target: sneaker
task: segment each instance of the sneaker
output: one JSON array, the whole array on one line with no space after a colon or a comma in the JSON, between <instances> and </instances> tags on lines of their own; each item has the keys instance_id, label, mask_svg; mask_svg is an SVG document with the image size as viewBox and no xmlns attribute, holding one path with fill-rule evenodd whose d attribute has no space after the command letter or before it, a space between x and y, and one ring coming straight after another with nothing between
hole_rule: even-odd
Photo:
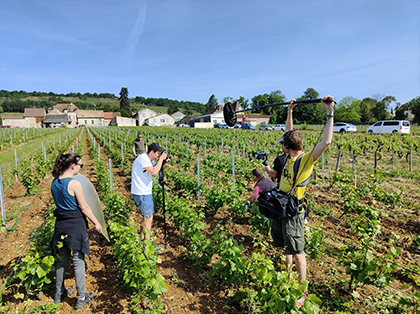
<instances>
[{"instance_id":1,"label":"sneaker","mask_svg":"<svg viewBox=\"0 0 420 314\"><path fill-rule=\"evenodd\" d=\"M92 293L85 294L85 298L83 300L79 299L78 298L77 302L75 306L75 309L79 309L83 307L86 304L92 301L94 297L94 293L90 292Z\"/></svg>"},{"instance_id":2,"label":"sneaker","mask_svg":"<svg viewBox=\"0 0 420 314\"><path fill-rule=\"evenodd\" d=\"M304 292L303 290L303 295L301 299L300 297L300 299L296 301L296 307L298 308L302 307L304 303L307 298L308 291L306 289Z\"/></svg>"},{"instance_id":3,"label":"sneaker","mask_svg":"<svg viewBox=\"0 0 420 314\"><path fill-rule=\"evenodd\" d=\"M161 247L155 246L154 248L154 252L157 254L161 254L163 250Z\"/></svg>"},{"instance_id":4,"label":"sneaker","mask_svg":"<svg viewBox=\"0 0 420 314\"><path fill-rule=\"evenodd\" d=\"M59 303L63 301L67 296L73 293L73 289L71 288L66 289L61 295L57 295L57 293L54 298L54 303L58 304Z\"/></svg>"}]
</instances>

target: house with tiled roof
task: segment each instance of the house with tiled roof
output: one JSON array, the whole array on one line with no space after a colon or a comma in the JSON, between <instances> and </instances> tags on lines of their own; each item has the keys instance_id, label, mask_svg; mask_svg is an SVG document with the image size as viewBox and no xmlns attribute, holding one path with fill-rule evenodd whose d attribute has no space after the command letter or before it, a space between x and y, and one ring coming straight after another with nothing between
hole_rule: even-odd
<instances>
[{"instance_id":1,"label":"house with tiled roof","mask_svg":"<svg viewBox=\"0 0 420 314\"><path fill-rule=\"evenodd\" d=\"M175 119L175 124L178 124L181 120L182 119L185 117L185 114L181 113L183 112L178 111L170 115Z\"/></svg>"},{"instance_id":2,"label":"house with tiled roof","mask_svg":"<svg viewBox=\"0 0 420 314\"><path fill-rule=\"evenodd\" d=\"M104 114L103 110L77 110L77 122L79 126L85 125L90 127L97 126L104 126L105 123L104 118Z\"/></svg>"},{"instance_id":3,"label":"house with tiled roof","mask_svg":"<svg viewBox=\"0 0 420 314\"><path fill-rule=\"evenodd\" d=\"M121 113L119 112L104 112L104 119L105 123L104 126L108 126L112 120L116 117L121 117Z\"/></svg>"},{"instance_id":4,"label":"house with tiled roof","mask_svg":"<svg viewBox=\"0 0 420 314\"><path fill-rule=\"evenodd\" d=\"M21 116L1 116L2 122L2 126L6 127L17 128L29 127L29 120L26 120L23 115L19 115Z\"/></svg>"},{"instance_id":5,"label":"house with tiled roof","mask_svg":"<svg viewBox=\"0 0 420 314\"><path fill-rule=\"evenodd\" d=\"M54 109L48 112L45 117L43 121L43 126L46 128L68 127L71 122L69 118L67 113L62 113L59 109L55 108Z\"/></svg>"},{"instance_id":6,"label":"house with tiled roof","mask_svg":"<svg viewBox=\"0 0 420 314\"><path fill-rule=\"evenodd\" d=\"M145 124L145 120L155 116L158 114L156 112L150 109L146 108L146 109L139 110L135 115L134 118L137 119L137 125L140 126L144 125Z\"/></svg>"},{"instance_id":7,"label":"house with tiled roof","mask_svg":"<svg viewBox=\"0 0 420 314\"><path fill-rule=\"evenodd\" d=\"M73 128L77 127L77 112L79 108L71 102L70 104L68 103L57 104L52 107L54 108L49 109L48 112L50 112L55 109L56 109L62 113L67 114L69 120L66 127Z\"/></svg>"},{"instance_id":8,"label":"house with tiled roof","mask_svg":"<svg viewBox=\"0 0 420 314\"><path fill-rule=\"evenodd\" d=\"M23 117L28 120L29 124L30 125L27 127L32 127L37 126L35 127L40 127L42 126L42 122L46 115L45 109L43 108L25 108Z\"/></svg>"}]
</instances>

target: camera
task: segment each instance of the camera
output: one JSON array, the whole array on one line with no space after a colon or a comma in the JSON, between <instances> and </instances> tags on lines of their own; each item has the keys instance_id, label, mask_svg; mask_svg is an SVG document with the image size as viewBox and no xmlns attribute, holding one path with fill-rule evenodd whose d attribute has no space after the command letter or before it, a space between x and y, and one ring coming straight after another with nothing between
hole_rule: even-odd
<instances>
[{"instance_id":1,"label":"camera","mask_svg":"<svg viewBox=\"0 0 420 314\"><path fill-rule=\"evenodd\" d=\"M169 159L170 160L171 159L171 155L168 154L166 159L164 159L162 165L163 165L167 162L165 161Z\"/></svg>"},{"instance_id":2,"label":"camera","mask_svg":"<svg viewBox=\"0 0 420 314\"><path fill-rule=\"evenodd\" d=\"M254 158L263 160L263 164L266 166L268 165L267 161L268 157L269 154L265 152L259 151L253 151L252 153L252 157Z\"/></svg>"}]
</instances>

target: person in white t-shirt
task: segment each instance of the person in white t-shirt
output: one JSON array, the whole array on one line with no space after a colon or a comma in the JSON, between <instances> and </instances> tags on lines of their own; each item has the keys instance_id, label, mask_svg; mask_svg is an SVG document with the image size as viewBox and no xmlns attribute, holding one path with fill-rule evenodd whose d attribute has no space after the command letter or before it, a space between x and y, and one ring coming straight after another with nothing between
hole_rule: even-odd
<instances>
[{"instance_id":1,"label":"person in white t-shirt","mask_svg":"<svg viewBox=\"0 0 420 314\"><path fill-rule=\"evenodd\" d=\"M133 164L132 169L132 173L131 192L136 203L143 215L142 234L145 239L150 239L150 234L152 225L154 210L154 206L152 194L152 188L153 184L152 180L152 176L157 176L162 167L164 161L169 161L167 152L157 143L153 143L148 146L148 150L142 154L138 155Z\"/></svg>"}]
</instances>

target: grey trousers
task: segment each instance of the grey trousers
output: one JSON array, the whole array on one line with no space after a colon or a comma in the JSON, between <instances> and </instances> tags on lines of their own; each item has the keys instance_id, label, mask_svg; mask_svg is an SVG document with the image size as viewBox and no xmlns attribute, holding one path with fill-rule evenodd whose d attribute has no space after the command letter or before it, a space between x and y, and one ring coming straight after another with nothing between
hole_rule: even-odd
<instances>
[{"instance_id":1,"label":"grey trousers","mask_svg":"<svg viewBox=\"0 0 420 314\"><path fill-rule=\"evenodd\" d=\"M85 287L85 267L84 254L80 251L73 249L73 260L75 277L77 294L78 299L84 299L86 294ZM62 247L58 252L60 259L57 263L56 268L56 295L60 295L66 290L64 282L66 271L67 266L70 258L70 251L72 250L65 247Z\"/></svg>"}]
</instances>

